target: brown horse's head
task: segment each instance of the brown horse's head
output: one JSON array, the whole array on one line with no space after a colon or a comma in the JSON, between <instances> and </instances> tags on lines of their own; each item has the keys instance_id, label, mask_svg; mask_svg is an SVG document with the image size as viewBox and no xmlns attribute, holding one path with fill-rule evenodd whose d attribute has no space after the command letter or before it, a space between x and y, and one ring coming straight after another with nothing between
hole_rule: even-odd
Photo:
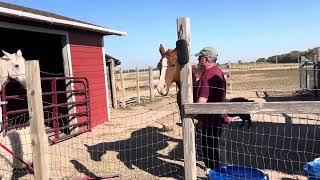
<instances>
[{"instance_id":1,"label":"brown horse's head","mask_svg":"<svg viewBox=\"0 0 320 180\"><path fill-rule=\"evenodd\" d=\"M180 81L180 66L178 62L177 53L176 49L172 50L168 49L167 52L161 43L160 46L159 51L161 55L161 58L158 64L158 68L160 69L160 78L157 87L157 89L160 95L166 96L168 94L170 87L173 82L177 82L176 83Z\"/></svg>"}]
</instances>

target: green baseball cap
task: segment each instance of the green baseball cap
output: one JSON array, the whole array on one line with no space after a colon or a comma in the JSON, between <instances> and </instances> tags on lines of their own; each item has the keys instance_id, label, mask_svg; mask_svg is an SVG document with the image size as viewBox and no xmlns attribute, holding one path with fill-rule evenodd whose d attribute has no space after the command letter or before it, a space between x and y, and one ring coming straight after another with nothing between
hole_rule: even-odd
<instances>
[{"instance_id":1,"label":"green baseball cap","mask_svg":"<svg viewBox=\"0 0 320 180\"><path fill-rule=\"evenodd\" d=\"M211 58L217 58L218 56L218 54L215 48L211 47L204 47L201 51L195 54L195 56L203 56Z\"/></svg>"}]
</instances>

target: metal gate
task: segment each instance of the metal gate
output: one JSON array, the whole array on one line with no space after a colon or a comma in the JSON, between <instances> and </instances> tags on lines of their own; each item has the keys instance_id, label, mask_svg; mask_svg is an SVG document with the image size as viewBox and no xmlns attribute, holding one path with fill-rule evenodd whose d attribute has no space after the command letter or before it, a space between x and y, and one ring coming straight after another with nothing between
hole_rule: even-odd
<instances>
[{"instance_id":1,"label":"metal gate","mask_svg":"<svg viewBox=\"0 0 320 180\"><path fill-rule=\"evenodd\" d=\"M78 77L47 77L45 78L41 78L41 83L43 104L44 118L45 126L49 141L52 144L78 135L91 130L90 111L90 101L88 81L86 78ZM23 128L29 126L29 116L27 102L26 90L18 86L21 86L14 81L7 81L2 88L1 100L6 103L2 104L3 122L3 133L5 136L9 130Z\"/></svg>"},{"instance_id":2,"label":"metal gate","mask_svg":"<svg viewBox=\"0 0 320 180\"><path fill-rule=\"evenodd\" d=\"M320 78L319 68L320 64L316 58L316 56L313 60L311 59L307 59L303 56L302 55L301 60L299 67L300 83L300 88L303 89L308 89L310 90L315 89L319 89L319 76Z\"/></svg>"}]
</instances>

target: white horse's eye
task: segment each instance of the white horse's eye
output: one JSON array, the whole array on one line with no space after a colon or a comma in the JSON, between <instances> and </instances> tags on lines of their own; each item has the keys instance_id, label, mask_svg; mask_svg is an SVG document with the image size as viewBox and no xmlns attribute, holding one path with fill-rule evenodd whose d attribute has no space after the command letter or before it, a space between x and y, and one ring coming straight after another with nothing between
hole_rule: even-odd
<instances>
[{"instance_id":1,"label":"white horse's eye","mask_svg":"<svg viewBox=\"0 0 320 180\"><path fill-rule=\"evenodd\" d=\"M19 65L17 64L14 65L15 68L19 68Z\"/></svg>"}]
</instances>

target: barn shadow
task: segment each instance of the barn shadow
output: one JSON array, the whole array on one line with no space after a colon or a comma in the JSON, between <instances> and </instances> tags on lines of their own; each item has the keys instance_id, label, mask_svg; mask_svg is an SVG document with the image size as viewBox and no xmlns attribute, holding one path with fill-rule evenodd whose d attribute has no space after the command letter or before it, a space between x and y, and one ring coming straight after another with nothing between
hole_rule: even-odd
<instances>
[{"instance_id":1,"label":"barn shadow","mask_svg":"<svg viewBox=\"0 0 320 180\"><path fill-rule=\"evenodd\" d=\"M267 169L278 171L289 174L304 174L303 167L305 163L311 161L320 156L320 125L293 124L283 123L259 122L253 122L253 126L250 130L239 128L240 122L233 122L224 131L224 136L226 147L224 151L226 158L226 163L229 164L254 167L254 168Z\"/></svg>"},{"instance_id":2,"label":"barn shadow","mask_svg":"<svg viewBox=\"0 0 320 180\"><path fill-rule=\"evenodd\" d=\"M172 177L178 179L183 179L184 175L184 171L182 166L178 164L170 162L171 155L163 155L157 152L163 150L169 146L169 142L177 142L182 141L163 134L164 130L161 128L148 126L148 127L137 130L131 133L130 138L123 140L116 141L112 142L105 142L92 145L84 145L87 147L87 151L90 155L91 159L95 161L102 161L102 156L106 154L109 151L113 151L118 152L117 158L129 169L133 169L138 168L154 176L161 177ZM166 157L169 161L164 160Z\"/></svg>"}]
</instances>

